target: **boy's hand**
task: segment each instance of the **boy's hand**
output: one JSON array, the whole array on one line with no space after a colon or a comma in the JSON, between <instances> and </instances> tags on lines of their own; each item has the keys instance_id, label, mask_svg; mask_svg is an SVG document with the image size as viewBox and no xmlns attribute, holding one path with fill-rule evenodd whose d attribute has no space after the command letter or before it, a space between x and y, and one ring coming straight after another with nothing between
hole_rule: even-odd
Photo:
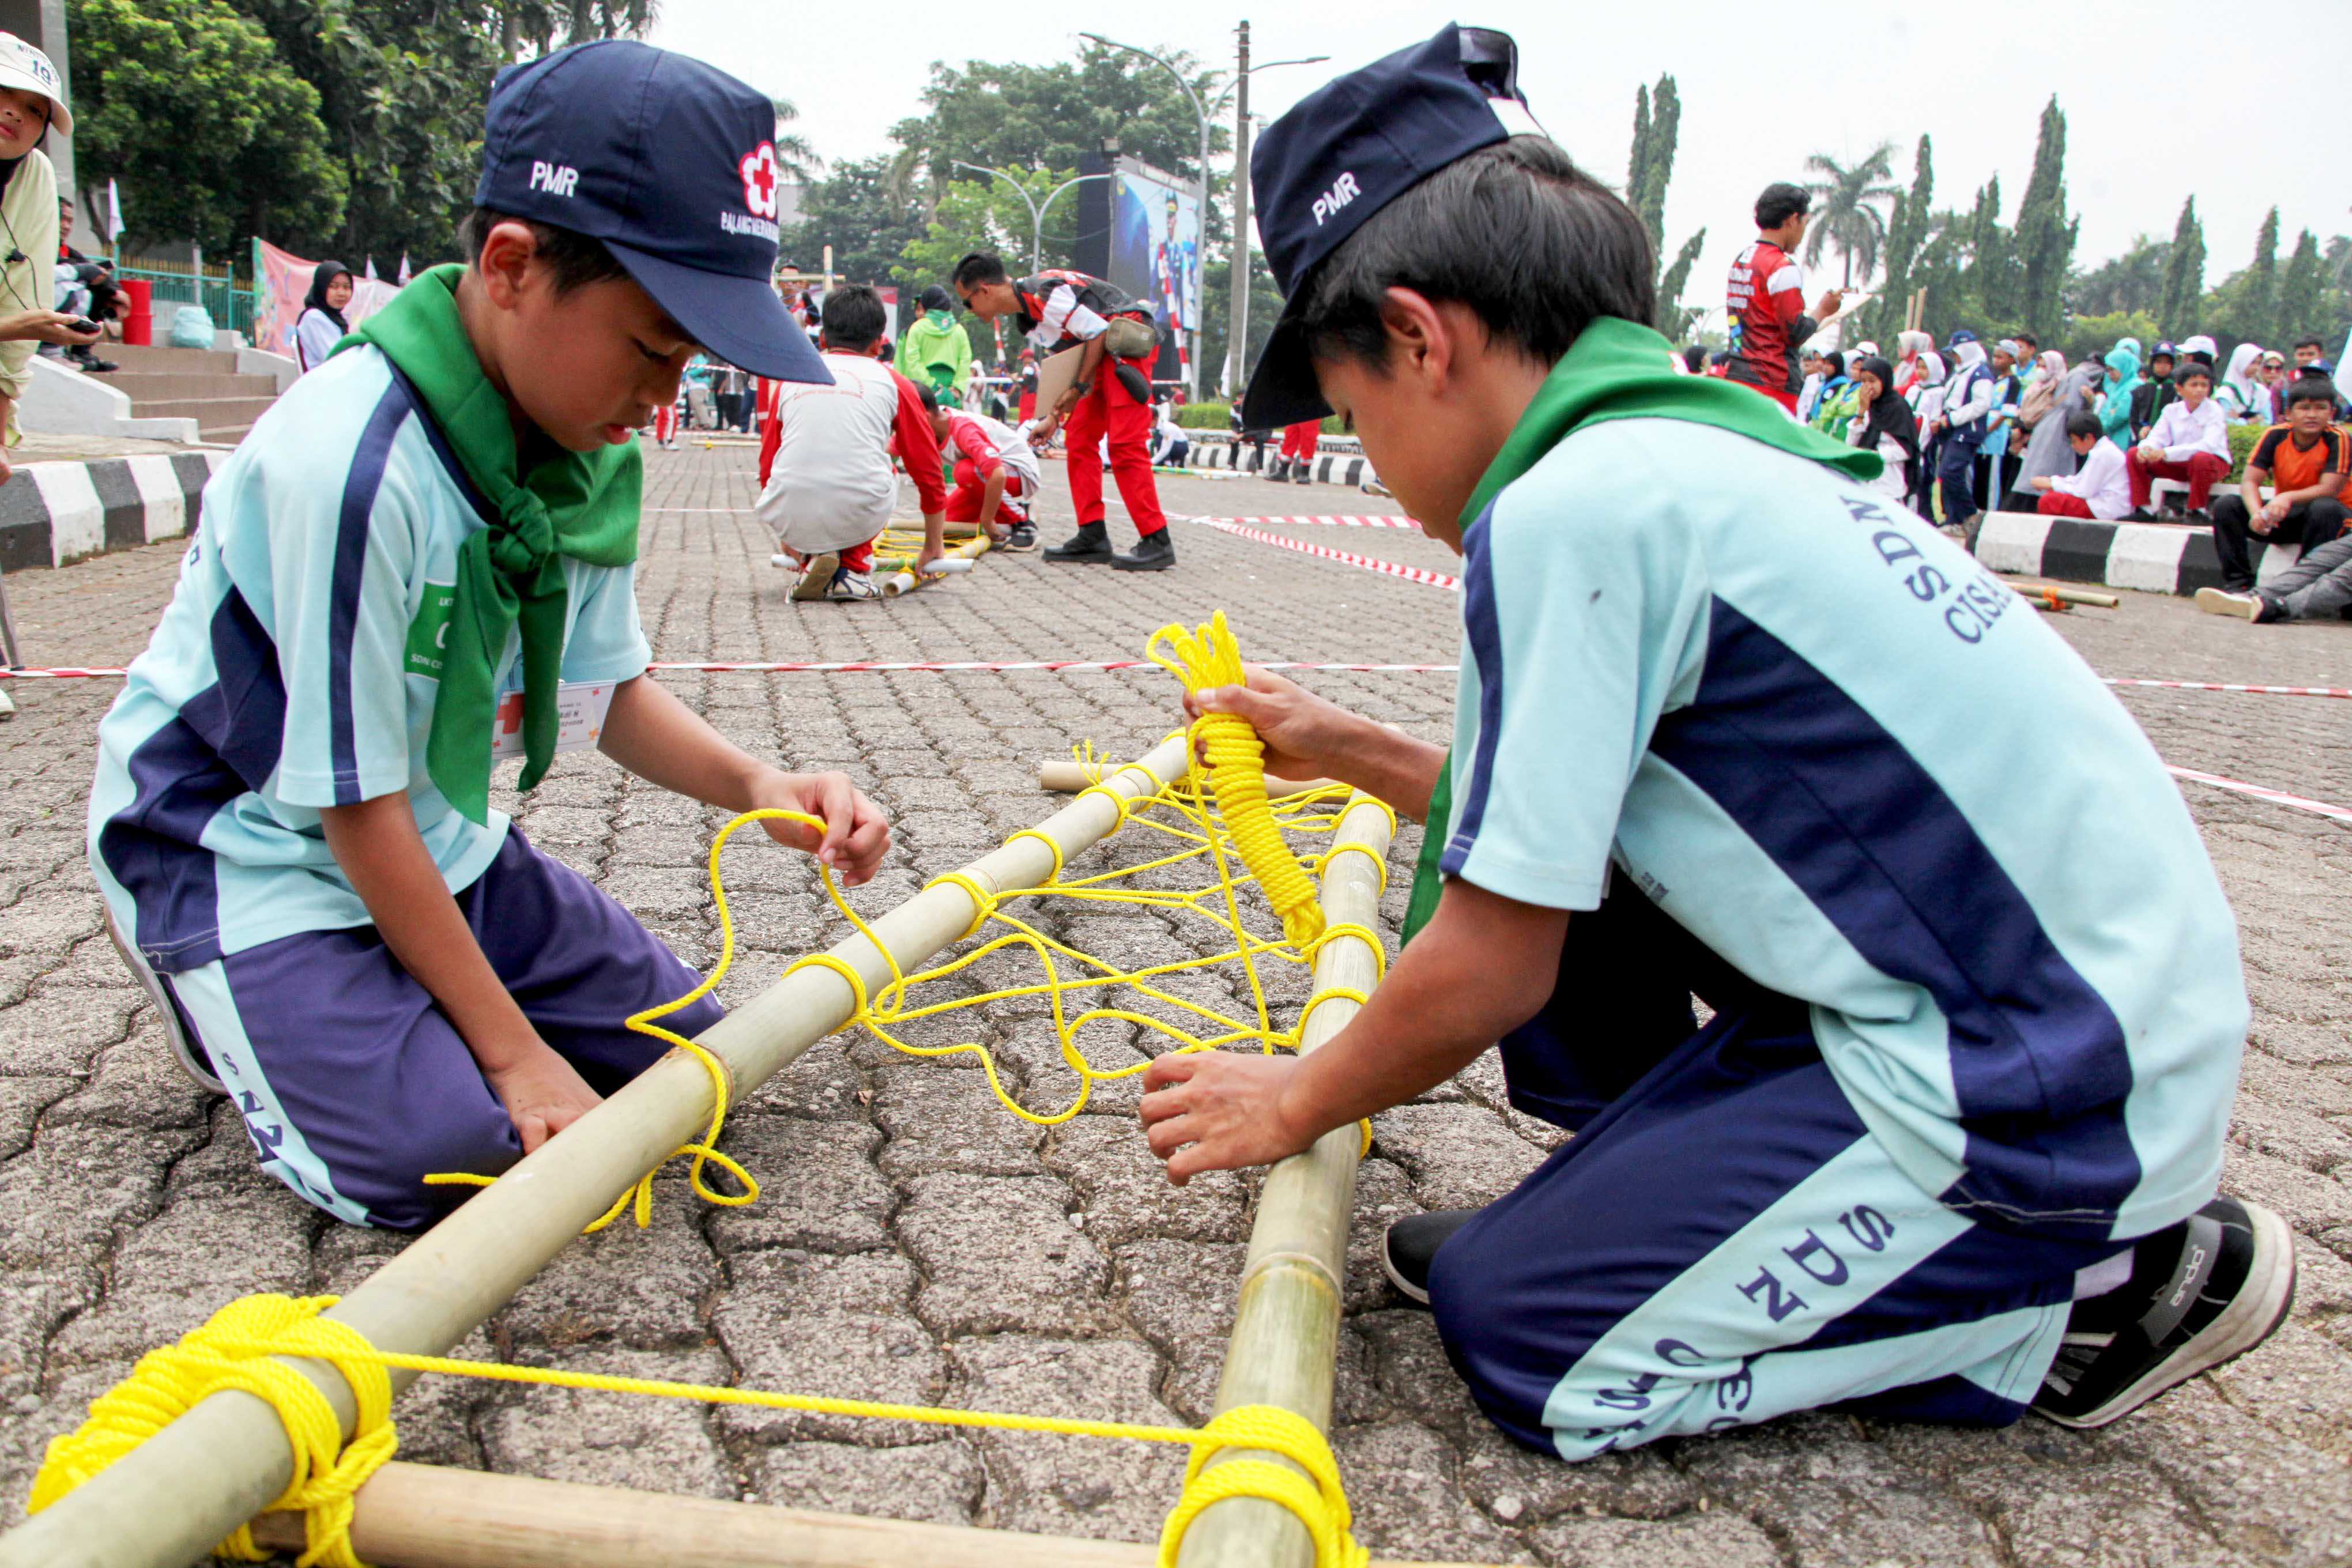
<instances>
[{"instance_id":1,"label":"boy's hand","mask_svg":"<svg viewBox=\"0 0 2352 1568\"><path fill-rule=\"evenodd\" d=\"M889 827L880 811L841 773L795 774L774 772L753 791L753 807L790 809L819 817L827 825L822 836L802 824L772 818L762 824L772 838L786 847L813 852L819 862L835 869L845 886L856 887L871 879L890 844Z\"/></svg>"},{"instance_id":2,"label":"boy's hand","mask_svg":"<svg viewBox=\"0 0 2352 1568\"><path fill-rule=\"evenodd\" d=\"M537 1042L510 1065L485 1072L485 1077L504 1105L527 1155L600 1103L600 1097L585 1084L570 1063L543 1043Z\"/></svg>"},{"instance_id":3,"label":"boy's hand","mask_svg":"<svg viewBox=\"0 0 2352 1568\"><path fill-rule=\"evenodd\" d=\"M1244 665L1248 686L1218 688L1184 694L1183 705L1190 719L1212 712L1233 713L1249 721L1265 746L1265 768L1277 777L1296 779L1337 773L1337 761L1350 741L1361 732L1368 721L1289 680L1254 665Z\"/></svg>"},{"instance_id":4,"label":"boy's hand","mask_svg":"<svg viewBox=\"0 0 2352 1568\"><path fill-rule=\"evenodd\" d=\"M1300 1065L1296 1058L1235 1054L1213 1050L1159 1056L1146 1070L1140 1112L1150 1150L1163 1160L1170 1182L1180 1186L1203 1172L1267 1164L1309 1147L1314 1138L1288 1124L1282 1111L1283 1092Z\"/></svg>"}]
</instances>

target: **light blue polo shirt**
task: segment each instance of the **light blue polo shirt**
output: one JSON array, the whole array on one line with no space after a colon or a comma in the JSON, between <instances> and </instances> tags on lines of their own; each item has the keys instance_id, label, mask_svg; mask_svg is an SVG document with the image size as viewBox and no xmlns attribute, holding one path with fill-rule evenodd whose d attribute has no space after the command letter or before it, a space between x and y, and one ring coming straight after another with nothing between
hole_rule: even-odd
<instances>
[{"instance_id":1,"label":"light blue polo shirt","mask_svg":"<svg viewBox=\"0 0 2352 1568\"><path fill-rule=\"evenodd\" d=\"M319 809L407 791L424 841L453 893L471 885L499 851L509 819L494 810L480 826L457 813L428 777L425 757L459 545L491 516L412 391L377 348L362 345L304 376L269 409L209 483L173 600L102 724L89 817L90 863L118 924L158 971L174 973L295 932L366 926L372 920L325 846ZM603 568L562 559L568 593L562 679L620 682L643 672L650 656L635 607L633 567ZM520 689L520 635L510 635L495 678L499 693Z\"/></svg>"},{"instance_id":2,"label":"light blue polo shirt","mask_svg":"<svg viewBox=\"0 0 2352 1568\"><path fill-rule=\"evenodd\" d=\"M1597 908L1613 864L1695 935L1759 984L1807 1002L1829 1070L1906 1173L1948 1205L2010 1226L2127 1238L2189 1215L2213 1192L2249 1014L2233 920L2186 805L2144 733L2084 661L2014 593L1925 521L1813 463L1716 427L1649 417L1593 424L1570 436L1501 494L1466 532L1465 620L1444 871L1509 899L1570 910Z\"/></svg>"}]
</instances>

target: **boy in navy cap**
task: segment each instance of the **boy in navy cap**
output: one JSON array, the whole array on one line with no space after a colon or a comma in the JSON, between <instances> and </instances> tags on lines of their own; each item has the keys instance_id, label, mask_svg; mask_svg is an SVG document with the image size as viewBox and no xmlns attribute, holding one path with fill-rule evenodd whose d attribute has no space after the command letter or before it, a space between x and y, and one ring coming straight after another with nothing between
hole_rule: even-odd
<instances>
[{"instance_id":1,"label":"boy in navy cap","mask_svg":"<svg viewBox=\"0 0 2352 1568\"><path fill-rule=\"evenodd\" d=\"M607 895L531 845L487 799L494 754L520 753L528 791L558 751L593 744L636 775L724 810L782 806L822 817L823 835L772 822L772 834L863 882L887 848L887 826L842 774L792 775L736 748L650 679L634 592L642 469L635 433L700 346L770 378L823 381L826 373L768 282L776 254L774 113L768 98L708 66L633 42L570 47L501 73L490 100L477 206L461 230L467 263L427 270L268 412L211 483L173 603L101 727L88 843L112 929L153 993L191 1070L218 1074L273 1176L347 1221L399 1227L424 1226L467 1189L421 1184L433 1172L497 1173L575 1120L665 1050L622 1020L692 988L697 976ZM690 1037L719 1016L708 1000L667 1020Z\"/></svg>"},{"instance_id":2,"label":"boy in navy cap","mask_svg":"<svg viewBox=\"0 0 2352 1568\"><path fill-rule=\"evenodd\" d=\"M2275 1215L2214 1194L2248 1011L2231 917L2182 799L2132 720L2068 647L1935 528L1862 488L1880 461L1796 425L1745 387L1677 374L1652 320L1654 254L1639 218L1538 132L1517 92L1508 37L1454 27L1310 95L1266 132L1252 163L1266 255L1288 300L1251 380L1244 421L1268 426L1336 409L1407 509L1465 557L1461 689L1451 754L1364 721L1263 671L1196 704L1251 720L1277 773L1349 780L1429 823L1402 952L1366 1008L1312 1056L1171 1055L1149 1068L1141 1116L1171 1178L1273 1161L1438 1084L1498 1041L1514 1105L1577 1132L1517 1189L1484 1209L1401 1219L1385 1239L1391 1280L1432 1308L1452 1360L1489 1416L1517 1438L1570 1459L1829 1405L1882 1416L2004 1424L2032 1405L2066 1423L2097 1426L2263 1339L2292 1299L2292 1238Z\"/></svg>"}]
</instances>

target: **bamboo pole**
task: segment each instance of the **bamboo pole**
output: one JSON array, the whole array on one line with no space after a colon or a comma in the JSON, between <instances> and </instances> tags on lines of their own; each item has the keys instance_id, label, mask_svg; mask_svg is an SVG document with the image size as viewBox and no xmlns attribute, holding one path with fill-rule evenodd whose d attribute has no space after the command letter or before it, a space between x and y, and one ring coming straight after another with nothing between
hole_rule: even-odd
<instances>
[{"instance_id":1,"label":"bamboo pole","mask_svg":"<svg viewBox=\"0 0 2352 1568\"><path fill-rule=\"evenodd\" d=\"M1261 1190L1216 1405L1219 1414L1239 1405L1270 1404L1289 1409L1328 1430L1348 1239L1360 1138L1352 1123L1327 1133L1307 1151L1274 1165ZM1179 1561L1183 1568L1311 1568L1315 1548L1302 1523L1277 1505L1254 1498L1234 1498L1209 1507L1191 1523ZM1356 923L1375 931L1391 825L1381 805L1359 794L1343 815L1333 845L1360 845L1370 853L1333 854L1325 862L1321 900L1329 924ZM1342 988L1369 995L1376 983L1379 958L1360 941L1334 941L1318 953L1314 976L1316 992ZM1298 1047L1302 1056L1328 1043L1360 1008L1339 998L1314 1008ZM1234 1449L1223 1458L1276 1456Z\"/></svg>"},{"instance_id":2,"label":"bamboo pole","mask_svg":"<svg viewBox=\"0 0 2352 1568\"><path fill-rule=\"evenodd\" d=\"M446 1468L395 1461L383 1467L356 1495L352 1536L358 1556L375 1568L997 1568L1014 1561L1029 1568L1149 1568L1157 1559L1152 1546L899 1521ZM261 1544L291 1555L306 1545L300 1516L271 1513L255 1523ZM1440 1564L1375 1563L1374 1568L1450 1568Z\"/></svg>"},{"instance_id":3,"label":"bamboo pole","mask_svg":"<svg viewBox=\"0 0 2352 1568\"><path fill-rule=\"evenodd\" d=\"M1039 764L1039 789L1052 793L1073 794L1088 787L1095 780L1094 773L1073 758L1044 758ZM1266 792L1271 800L1335 786L1338 781L1318 778L1288 781L1268 773L1266 780Z\"/></svg>"},{"instance_id":4,"label":"bamboo pole","mask_svg":"<svg viewBox=\"0 0 2352 1568\"><path fill-rule=\"evenodd\" d=\"M2026 582L2011 582L2009 585L2021 595L2032 600L2111 609L2120 606L2119 595L2038 581Z\"/></svg>"},{"instance_id":5,"label":"bamboo pole","mask_svg":"<svg viewBox=\"0 0 2352 1568\"><path fill-rule=\"evenodd\" d=\"M706 1128L714 1099L707 1070L684 1052L672 1052L413 1243L325 1314L352 1325L382 1351L442 1354L500 1307L620 1194ZM58 1502L0 1538L0 1568L183 1568L264 1509L286 1489L293 1459L275 1410L255 1396L232 1390L205 1398L153 1438ZM850 1018L855 1001L845 978L814 965L793 973L729 1015L697 1041L726 1064L736 1102ZM972 896L953 883L937 883L870 923L902 968L919 964L962 936L976 915ZM962 873L991 891L1037 886L1050 879L1055 859L1044 842L1024 835L965 867ZM1037 826L1068 858L1110 834L1119 818L1109 799L1087 795ZM1111 794L1145 796L1185 769L1187 742L1180 734L1104 782ZM870 995L888 981L887 967L872 943L856 935L830 950L861 974ZM324 1363L291 1359L330 1398L348 1436L354 1417L350 1389ZM392 1372L395 1393L415 1374Z\"/></svg>"}]
</instances>

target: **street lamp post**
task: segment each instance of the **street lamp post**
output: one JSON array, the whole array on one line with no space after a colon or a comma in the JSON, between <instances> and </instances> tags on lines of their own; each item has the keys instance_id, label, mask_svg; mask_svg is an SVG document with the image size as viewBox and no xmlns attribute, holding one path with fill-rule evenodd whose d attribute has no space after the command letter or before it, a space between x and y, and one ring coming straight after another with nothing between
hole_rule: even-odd
<instances>
[{"instance_id":1,"label":"street lamp post","mask_svg":"<svg viewBox=\"0 0 2352 1568\"><path fill-rule=\"evenodd\" d=\"M1196 92L1179 68L1167 59L1150 51L1089 32L1082 32L1079 36L1102 46L1135 54L1150 60L1165 69L1176 81L1195 110L1199 134L1197 167L1203 237L1205 240L1209 205L1208 187L1209 116ZM1192 324L1188 395L1197 401L1199 390L1201 336L1197 318Z\"/></svg>"},{"instance_id":2,"label":"street lamp post","mask_svg":"<svg viewBox=\"0 0 2352 1568\"><path fill-rule=\"evenodd\" d=\"M1323 63L1330 57L1312 57L1265 63L1253 68L1249 58L1249 23L1244 19L1238 26L1237 70L1232 89L1236 95L1235 165L1233 186L1234 226L1229 269L1229 337L1225 378L1226 389L1239 388L1246 373L1246 334L1252 273L1250 264L1250 184L1251 121L1247 92L1253 70L1267 70L1286 66Z\"/></svg>"},{"instance_id":3,"label":"street lamp post","mask_svg":"<svg viewBox=\"0 0 2352 1568\"><path fill-rule=\"evenodd\" d=\"M1110 178L1106 174L1081 174L1064 182L1050 192L1042 203L1035 201L1017 178L1003 170L973 164L958 160L950 160L952 166L992 176L1010 184L1024 202L1033 216L1033 271L1042 270L1042 225L1044 216L1058 195L1088 179Z\"/></svg>"}]
</instances>

